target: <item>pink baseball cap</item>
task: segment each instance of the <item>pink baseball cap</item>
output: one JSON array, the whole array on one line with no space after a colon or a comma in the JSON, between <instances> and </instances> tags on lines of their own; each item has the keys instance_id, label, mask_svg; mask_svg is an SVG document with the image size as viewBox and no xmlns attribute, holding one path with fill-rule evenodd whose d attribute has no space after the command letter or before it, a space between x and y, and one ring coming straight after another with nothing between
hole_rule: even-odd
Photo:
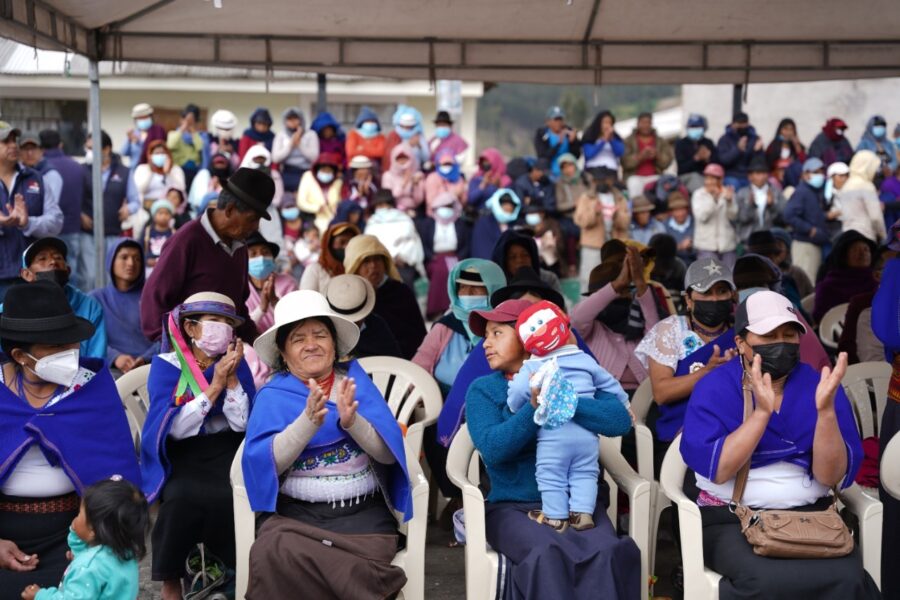
<instances>
[{"instance_id":1,"label":"pink baseball cap","mask_svg":"<svg viewBox=\"0 0 900 600\"><path fill-rule=\"evenodd\" d=\"M719 165L714 163L710 163L704 168L703 175L706 176L712 176L720 178L724 178L725 173L723 167Z\"/></svg>"},{"instance_id":2,"label":"pink baseball cap","mask_svg":"<svg viewBox=\"0 0 900 600\"><path fill-rule=\"evenodd\" d=\"M474 310L469 315L469 327L473 333L480 337L484 337L486 325L488 321L508 323L514 326L520 314L525 310L532 306L532 302L520 299L511 299L500 303L496 308L489 310Z\"/></svg>"},{"instance_id":3,"label":"pink baseball cap","mask_svg":"<svg viewBox=\"0 0 900 600\"><path fill-rule=\"evenodd\" d=\"M785 323L792 323L797 325L804 335L808 330L799 316L796 309L788 298L776 292L770 291L759 291L752 294L738 305L735 315L734 331L740 335L746 330L759 335L767 334Z\"/></svg>"}]
</instances>

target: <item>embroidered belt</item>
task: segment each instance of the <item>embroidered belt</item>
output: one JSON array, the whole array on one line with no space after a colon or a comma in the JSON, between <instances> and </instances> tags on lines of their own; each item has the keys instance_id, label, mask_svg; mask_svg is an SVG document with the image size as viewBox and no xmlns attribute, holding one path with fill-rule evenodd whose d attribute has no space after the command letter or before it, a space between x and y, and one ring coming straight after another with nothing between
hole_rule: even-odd
<instances>
[{"instance_id":1,"label":"embroidered belt","mask_svg":"<svg viewBox=\"0 0 900 600\"><path fill-rule=\"evenodd\" d=\"M69 512L79 510L80 506L80 497L74 492L66 495L49 498L20 501L0 501L0 512L5 512L35 514L43 514Z\"/></svg>"},{"instance_id":2,"label":"embroidered belt","mask_svg":"<svg viewBox=\"0 0 900 600\"><path fill-rule=\"evenodd\" d=\"M894 354L894 359L892 365L892 372L888 389L888 397L894 401L900 403L900 352Z\"/></svg>"}]
</instances>

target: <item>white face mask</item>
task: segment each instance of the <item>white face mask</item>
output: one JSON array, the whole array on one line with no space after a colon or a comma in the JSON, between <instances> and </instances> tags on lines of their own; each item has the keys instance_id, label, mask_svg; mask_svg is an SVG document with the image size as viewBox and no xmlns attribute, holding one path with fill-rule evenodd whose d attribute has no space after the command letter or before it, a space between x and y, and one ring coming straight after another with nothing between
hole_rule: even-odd
<instances>
[{"instance_id":1,"label":"white face mask","mask_svg":"<svg viewBox=\"0 0 900 600\"><path fill-rule=\"evenodd\" d=\"M36 375L46 382L58 384L67 388L71 386L79 369L79 349L72 349L60 352L38 359L30 354L26 355L36 361L33 371Z\"/></svg>"}]
</instances>

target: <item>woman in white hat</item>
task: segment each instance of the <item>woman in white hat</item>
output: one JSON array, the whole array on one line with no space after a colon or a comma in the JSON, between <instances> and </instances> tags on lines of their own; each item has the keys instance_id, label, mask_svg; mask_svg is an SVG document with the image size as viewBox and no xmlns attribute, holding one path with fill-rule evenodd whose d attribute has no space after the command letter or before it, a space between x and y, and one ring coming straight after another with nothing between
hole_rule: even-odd
<instances>
[{"instance_id":1,"label":"woman in white hat","mask_svg":"<svg viewBox=\"0 0 900 600\"><path fill-rule=\"evenodd\" d=\"M329 280L324 294L332 310L357 324L360 330L359 340L352 354L354 358L362 358L370 356L389 356L401 358L401 351L396 338L385 320L373 312L375 301L375 290L368 280L358 275L342 274Z\"/></svg>"},{"instance_id":2,"label":"woman in white hat","mask_svg":"<svg viewBox=\"0 0 900 600\"><path fill-rule=\"evenodd\" d=\"M242 342L234 338L234 329L243 322L230 298L219 293L203 292L191 296L169 314L163 341L164 353L153 359L147 386L150 397L148 416L142 432L141 468L144 492L150 502L160 498L160 509L152 534L152 580L163 581L162 600L173 600L182 598L181 581L185 574L185 561L192 548L200 542L232 569L235 561L232 497L229 476L231 462L244 437L255 387L250 369L243 357Z\"/></svg>"},{"instance_id":3,"label":"woman in white hat","mask_svg":"<svg viewBox=\"0 0 900 600\"><path fill-rule=\"evenodd\" d=\"M339 358L352 352L360 332L355 322L334 311L320 293L303 289L286 295L275 307L275 324L253 343L257 355L278 373L258 392L248 430L243 462L244 477L251 506L255 512L275 513L260 528L251 553L248 599L282 597L286 589L302 589L306 598L392 598L407 581L402 569L390 565L397 548L396 522L391 510L410 518L413 510L401 431L379 390L356 361L338 363Z\"/></svg>"}]
</instances>

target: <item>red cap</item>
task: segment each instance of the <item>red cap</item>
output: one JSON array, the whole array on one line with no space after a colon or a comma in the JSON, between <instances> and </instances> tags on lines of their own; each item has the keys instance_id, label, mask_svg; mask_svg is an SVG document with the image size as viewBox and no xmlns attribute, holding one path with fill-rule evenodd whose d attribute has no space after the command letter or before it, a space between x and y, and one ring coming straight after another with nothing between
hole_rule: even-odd
<instances>
[{"instance_id":1,"label":"red cap","mask_svg":"<svg viewBox=\"0 0 900 600\"><path fill-rule=\"evenodd\" d=\"M511 299L501 303L495 308L491 310L475 310L470 313L469 318L469 327L473 333L480 337L484 337L486 325L488 321L507 323L514 325L519 316L522 312L530 307L532 303L526 300L516 299Z\"/></svg>"},{"instance_id":2,"label":"red cap","mask_svg":"<svg viewBox=\"0 0 900 600\"><path fill-rule=\"evenodd\" d=\"M724 171L723 167L719 165L714 163L710 163L704 168L703 175L706 176L714 176L720 178L724 178Z\"/></svg>"}]
</instances>

